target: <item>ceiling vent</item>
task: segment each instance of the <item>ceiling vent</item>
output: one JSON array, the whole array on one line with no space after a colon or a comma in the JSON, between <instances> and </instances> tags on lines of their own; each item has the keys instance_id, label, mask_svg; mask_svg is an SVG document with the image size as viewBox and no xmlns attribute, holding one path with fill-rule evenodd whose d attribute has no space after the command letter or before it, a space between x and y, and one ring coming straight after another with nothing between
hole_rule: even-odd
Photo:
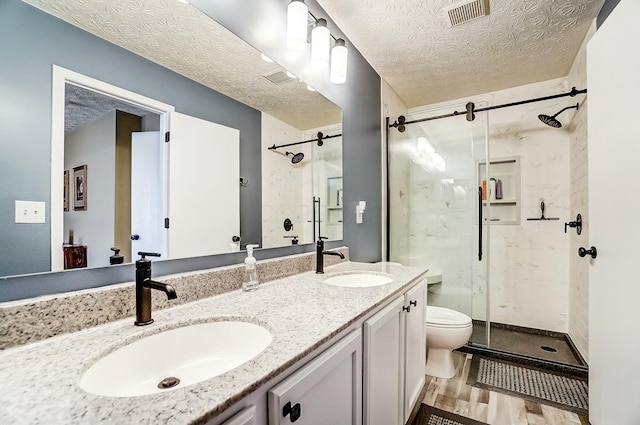
<instances>
[{"instance_id":1,"label":"ceiling vent","mask_svg":"<svg viewBox=\"0 0 640 425\"><path fill-rule=\"evenodd\" d=\"M446 11L449 21L451 27L463 24L472 20L489 15L489 0L474 0L470 1L466 0L465 1L457 3L444 9Z\"/></svg>"},{"instance_id":2,"label":"ceiling vent","mask_svg":"<svg viewBox=\"0 0 640 425\"><path fill-rule=\"evenodd\" d=\"M287 75L288 74L284 71L279 71L271 74L265 75L264 76L264 77L273 83L277 85L283 84L294 80L295 79Z\"/></svg>"}]
</instances>

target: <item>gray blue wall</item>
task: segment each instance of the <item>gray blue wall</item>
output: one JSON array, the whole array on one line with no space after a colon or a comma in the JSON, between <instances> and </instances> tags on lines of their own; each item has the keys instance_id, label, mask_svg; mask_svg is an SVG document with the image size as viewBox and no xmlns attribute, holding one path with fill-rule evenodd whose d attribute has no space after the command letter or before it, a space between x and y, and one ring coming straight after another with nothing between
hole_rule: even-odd
<instances>
[{"instance_id":1,"label":"gray blue wall","mask_svg":"<svg viewBox=\"0 0 640 425\"><path fill-rule=\"evenodd\" d=\"M620 1L621 0L606 0L603 5L599 14L597 18L597 28L599 28L606 20L609 15L613 11Z\"/></svg>"},{"instance_id":2,"label":"gray blue wall","mask_svg":"<svg viewBox=\"0 0 640 425\"><path fill-rule=\"evenodd\" d=\"M0 233L0 274L33 272L49 269L49 224L15 226L13 204L14 199L50 201L51 71L52 63L173 105L180 112L240 129L241 141L241 175L252 182L251 191L241 192L242 233L260 236L261 180L259 143L260 131L260 116L259 112L35 9L17 0L2 0L0 4L0 118ZM347 84L333 85L324 79L312 84L324 95L343 109L344 201L344 244L350 247L352 260L370 262L381 260L381 143L380 78L347 39L349 50L349 74ZM0 279L0 301L98 286L132 280L134 273L132 264L109 268L49 273ZM273 22L284 32L287 2L279 0L246 0L226 3L223 10L207 11L217 21L295 73L297 64L288 62L255 31L258 22ZM154 276L242 262L245 254L236 253L217 256L156 262ZM258 251L255 256L260 259L313 250L312 245ZM332 34L341 36L335 25L313 0L306 1L316 16L327 17ZM364 224L355 224L355 206L358 200L367 200ZM14 268L18 259L29 258L32 267L27 270ZM133 73L145 76L141 78L131 78ZM342 244L330 242L329 247Z\"/></svg>"}]
</instances>

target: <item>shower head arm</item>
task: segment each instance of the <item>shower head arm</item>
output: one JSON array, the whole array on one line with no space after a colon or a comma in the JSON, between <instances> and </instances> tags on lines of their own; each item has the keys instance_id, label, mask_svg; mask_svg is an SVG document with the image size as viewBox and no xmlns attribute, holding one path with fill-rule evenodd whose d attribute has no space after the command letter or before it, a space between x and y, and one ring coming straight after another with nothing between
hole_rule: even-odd
<instances>
[{"instance_id":1,"label":"shower head arm","mask_svg":"<svg viewBox=\"0 0 640 425\"><path fill-rule=\"evenodd\" d=\"M579 110L579 103L576 103L576 105L566 107L562 109L554 115L551 117L555 119L557 116L566 110L570 109L574 109Z\"/></svg>"}]
</instances>

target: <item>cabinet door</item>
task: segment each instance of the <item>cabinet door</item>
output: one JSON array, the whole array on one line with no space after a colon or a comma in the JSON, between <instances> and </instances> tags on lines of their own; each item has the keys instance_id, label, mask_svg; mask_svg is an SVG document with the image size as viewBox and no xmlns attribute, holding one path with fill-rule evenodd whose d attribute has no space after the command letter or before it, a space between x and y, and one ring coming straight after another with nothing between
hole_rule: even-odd
<instances>
[{"instance_id":1,"label":"cabinet door","mask_svg":"<svg viewBox=\"0 0 640 425\"><path fill-rule=\"evenodd\" d=\"M418 398L422 387L425 381L426 341L426 301L427 287L426 280L423 281L411 288L405 295L405 307L410 307L409 311L404 310L405 318L405 385L404 408L404 423L408 420L412 409Z\"/></svg>"},{"instance_id":2,"label":"cabinet door","mask_svg":"<svg viewBox=\"0 0 640 425\"><path fill-rule=\"evenodd\" d=\"M352 332L302 368L268 392L269 424L275 425L296 423L298 425L325 425L330 424L351 425L360 425L362 421L362 331L358 329Z\"/></svg>"},{"instance_id":3,"label":"cabinet door","mask_svg":"<svg viewBox=\"0 0 640 425\"><path fill-rule=\"evenodd\" d=\"M364 410L363 417L365 425L403 425L403 409L404 377L403 373L404 351L404 330L405 320L403 312L404 297L400 296L364 323L364 366L363 399Z\"/></svg>"},{"instance_id":4,"label":"cabinet door","mask_svg":"<svg viewBox=\"0 0 640 425\"><path fill-rule=\"evenodd\" d=\"M251 405L238 413L231 418L224 422L222 425L256 425L255 418L255 411L256 409L254 405Z\"/></svg>"}]
</instances>

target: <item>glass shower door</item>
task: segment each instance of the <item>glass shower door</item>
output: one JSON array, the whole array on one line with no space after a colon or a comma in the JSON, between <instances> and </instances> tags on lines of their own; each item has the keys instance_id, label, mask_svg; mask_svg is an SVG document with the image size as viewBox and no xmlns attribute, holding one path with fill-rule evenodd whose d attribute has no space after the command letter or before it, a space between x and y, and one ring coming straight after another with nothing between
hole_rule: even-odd
<instances>
[{"instance_id":1,"label":"glass shower door","mask_svg":"<svg viewBox=\"0 0 640 425\"><path fill-rule=\"evenodd\" d=\"M481 167L488 155L486 113L477 113L474 121L468 122L464 115L407 124L405 132L399 132L397 128L388 128L389 248L389 260L409 266L428 268L428 304L457 310L474 319L473 343L488 345L488 333L483 325L488 320L487 299L489 217L490 211L480 198L479 192L486 169ZM452 105L446 110L431 110L405 117L407 122L450 113L454 110L465 110L465 105ZM485 216L480 220L480 210Z\"/></svg>"}]
</instances>

